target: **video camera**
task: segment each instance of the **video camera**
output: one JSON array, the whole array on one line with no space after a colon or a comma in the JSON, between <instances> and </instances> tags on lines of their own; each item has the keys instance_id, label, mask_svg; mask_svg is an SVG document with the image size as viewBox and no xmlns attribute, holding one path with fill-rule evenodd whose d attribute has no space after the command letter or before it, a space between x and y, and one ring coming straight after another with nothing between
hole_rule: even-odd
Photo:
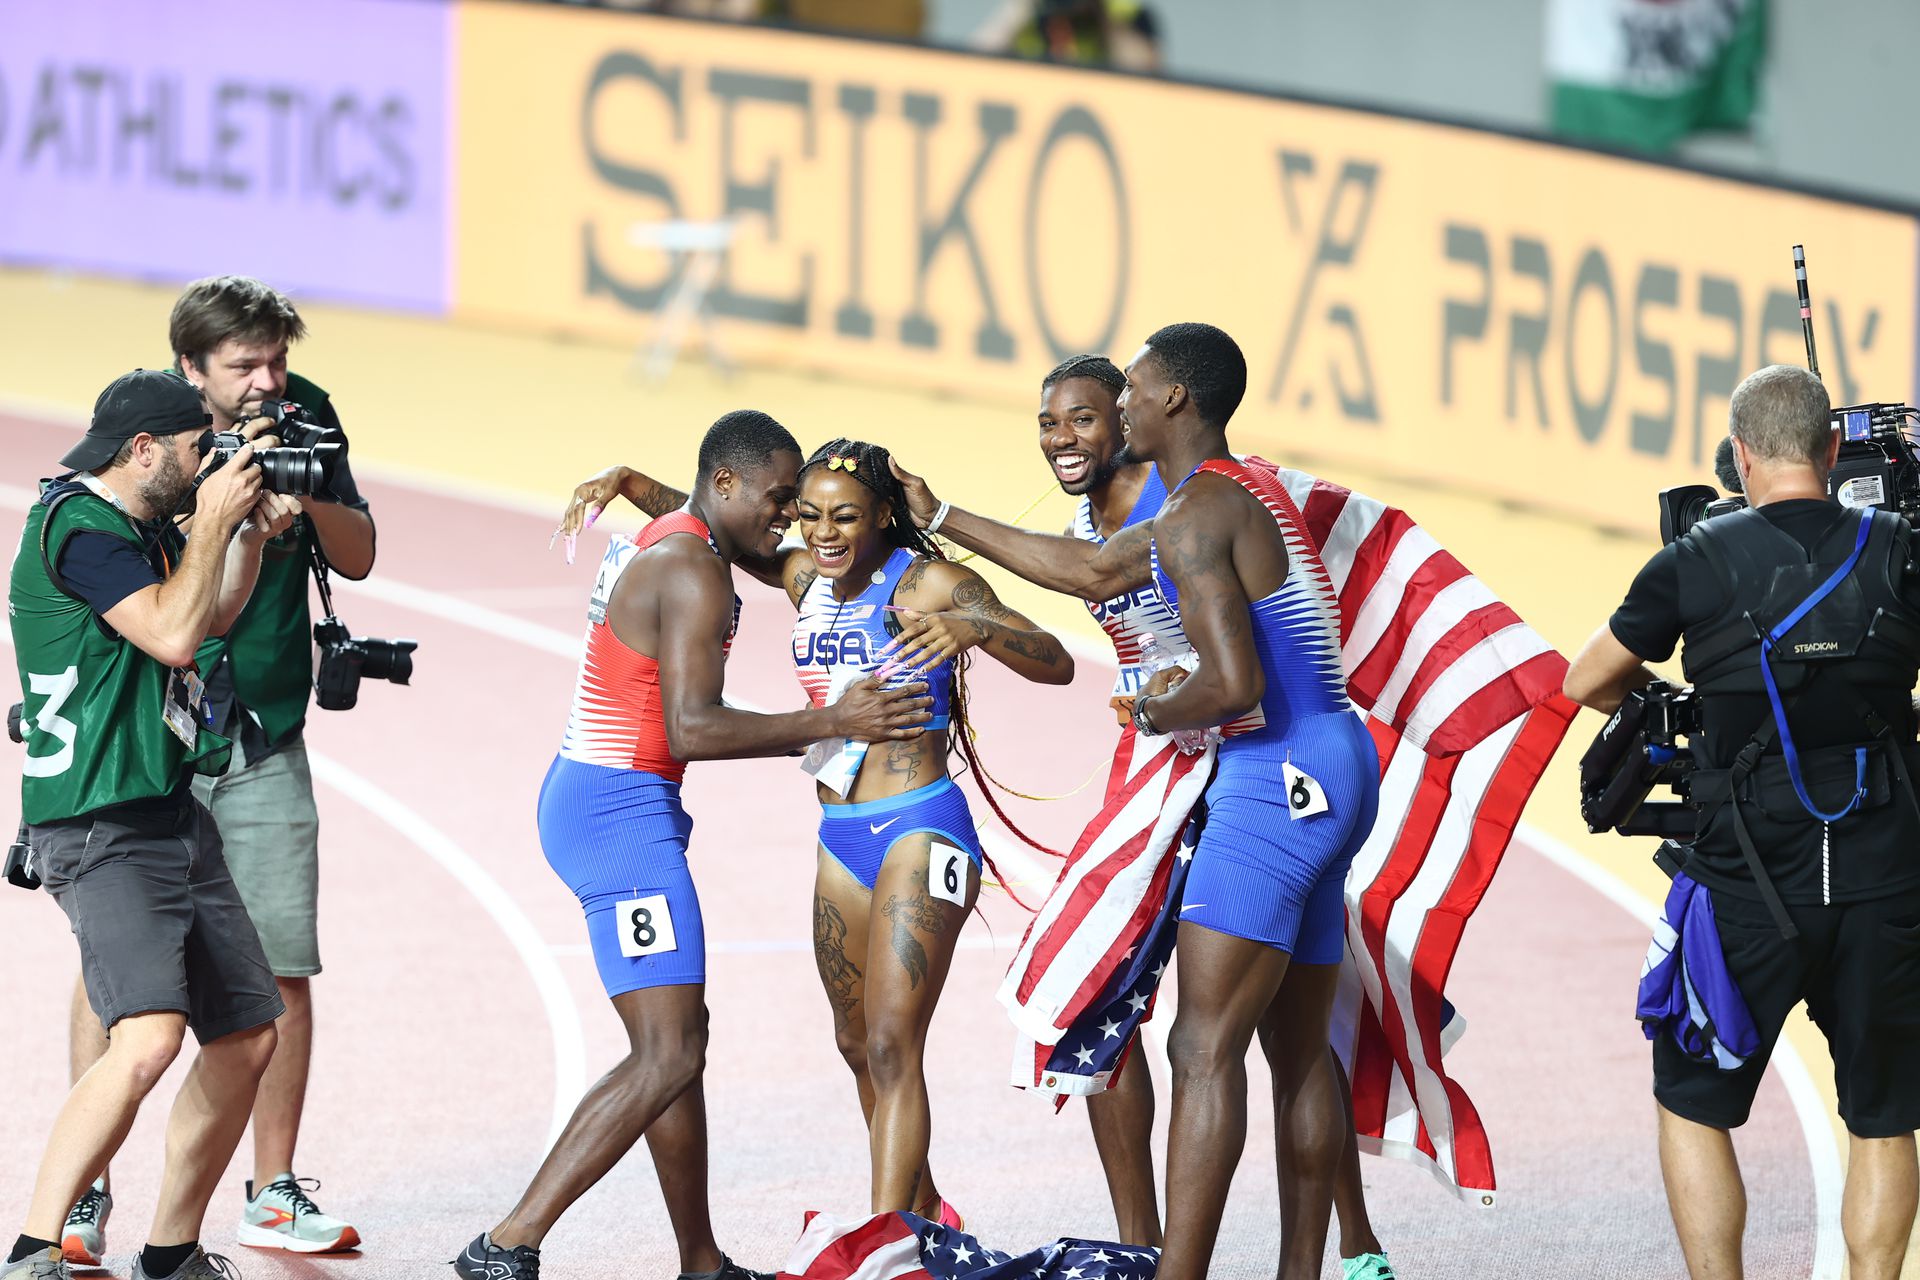
<instances>
[{"instance_id":1,"label":"video camera","mask_svg":"<svg viewBox=\"0 0 1920 1280\"><path fill-rule=\"evenodd\" d=\"M271 492L326 501L338 501L332 490L334 474L347 449L345 432L321 425L307 410L293 401L269 400L262 403L257 414L274 422L274 433L284 442L280 446L255 451L255 458L262 471L262 487ZM215 466L224 465L248 440L238 432L207 433L200 452Z\"/></svg>"},{"instance_id":2,"label":"video camera","mask_svg":"<svg viewBox=\"0 0 1920 1280\"><path fill-rule=\"evenodd\" d=\"M1831 410L1831 423L1842 439L1837 459L1828 479L1828 496L1845 507L1879 506L1893 511L1911 523L1920 523L1920 451L1907 433L1910 424L1920 424L1920 409L1904 404L1873 403ZM1658 495L1662 544L1672 543L1702 520L1742 509L1749 504L1743 496L1723 496L1711 485L1685 485L1664 490ZM1796 245L1793 250L1799 304L1810 371L1819 376L1803 247ZM1726 441L1716 462L1716 472L1724 487L1736 491L1740 488L1731 461L1731 441Z\"/></svg>"},{"instance_id":3,"label":"video camera","mask_svg":"<svg viewBox=\"0 0 1920 1280\"><path fill-rule=\"evenodd\" d=\"M1591 832L1615 830L1624 835L1655 835L1684 838L1694 834L1695 818L1689 799L1689 780L1695 766L1694 753L1683 741L1701 730L1699 703L1691 690L1656 680L1642 689L1630 692L1584 754L1579 765L1581 813ZM1656 785L1671 786L1682 798L1678 801L1647 802Z\"/></svg>"}]
</instances>

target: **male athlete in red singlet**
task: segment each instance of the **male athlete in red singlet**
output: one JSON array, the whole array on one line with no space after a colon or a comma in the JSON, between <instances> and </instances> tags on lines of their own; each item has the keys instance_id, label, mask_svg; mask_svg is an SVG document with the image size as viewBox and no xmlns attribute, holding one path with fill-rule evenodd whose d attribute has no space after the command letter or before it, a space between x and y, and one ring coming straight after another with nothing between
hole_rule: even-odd
<instances>
[{"instance_id":1,"label":"male athlete in red singlet","mask_svg":"<svg viewBox=\"0 0 1920 1280\"><path fill-rule=\"evenodd\" d=\"M466 1246L453 1265L464 1280L538 1280L540 1243L561 1214L645 1135L678 1242L682 1280L749 1280L753 1275L718 1250L708 1217L705 1113L701 1082L706 1042L703 925L685 853L692 823L680 804L680 781L689 760L781 755L833 736L871 742L918 737L929 717L925 682L887 689L868 679L829 707L766 716L728 708L721 701L724 661L739 614L729 566L742 557L770 557L793 519L801 454L791 435L767 414L742 410L722 416L708 431L698 452L699 477L684 508L654 522L636 539L616 538L606 554L589 605L587 643L561 748L540 791L539 828L547 860L580 898L602 982L629 1035L630 1052L588 1091L518 1204L501 1222Z\"/></svg>"}]
</instances>

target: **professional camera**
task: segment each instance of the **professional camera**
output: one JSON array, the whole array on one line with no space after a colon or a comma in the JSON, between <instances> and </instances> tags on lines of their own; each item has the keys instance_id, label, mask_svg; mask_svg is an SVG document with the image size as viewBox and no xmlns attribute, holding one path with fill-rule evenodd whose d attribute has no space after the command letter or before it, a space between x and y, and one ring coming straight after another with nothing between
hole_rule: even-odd
<instances>
[{"instance_id":1,"label":"professional camera","mask_svg":"<svg viewBox=\"0 0 1920 1280\"><path fill-rule=\"evenodd\" d=\"M1694 810L1689 801L1689 783L1695 764L1693 750L1682 742L1701 729L1699 704L1692 690L1658 680L1628 694L1579 761L1581 811L1590 831L1616 830L1625 835L1692 836L1695 828ZM1648 802L1648 796L1656 785L1671 786L1681 800Z\"/></svg>"},{"instance_id":2,"label":"professional camera","mask_svg":"<svg viewBox=\"0 0 1920 1280\"><path fill-rule=\"evenodd\" d=\"M273 422L273 434L281 440L281 446L256 451L255 457L262 470L262 485L267 491L328 501L338 500L331 490L334 474L348 447L344 431L324 426L299 404L288 400L269 400L262 402L256 414ZM238 432L213 434L203 449L220 466L246 441Z\"/></svg>"},{"instance_id":3,"label":"professional camera","mask_svg":"<svg viewBox=\"0 0 1920 1280\"><path fill-rule=\"evenodd\" d=\"M416 640L387 640L351 636L346 626L330 612L314 628L314 638L320 654L315 677L316 700L321 709L344 710L355 707L362 677L404 685L408 684L413 670L412 652L417 648Z\"/></svg>"}]
</instances>

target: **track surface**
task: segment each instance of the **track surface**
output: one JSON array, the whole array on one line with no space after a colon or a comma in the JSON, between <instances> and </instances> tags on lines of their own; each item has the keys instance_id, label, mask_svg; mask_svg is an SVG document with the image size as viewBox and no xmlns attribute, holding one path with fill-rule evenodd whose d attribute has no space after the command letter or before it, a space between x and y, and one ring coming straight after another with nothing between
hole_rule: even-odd
<instances>
[{"instance_id":1,"label":"track surface","mask_svg":"<svg viewBox=\"0 0 1920 1280\"><path fill-rule=\"evenodd\" d=\"M622 1052L618 1025L599 990L575 903L539 855L533 799L564 720L585 594L604 539L590 534L572 567L545 549L550 524L534 516L362 477L381 529L376 582L338 593L354 632L420 640L414 687L367 686L354 713L315 713L309 728L325 829L319 1026L300 1172L325 1179L322 1205L355 1221L368 1242L363 1254L309 1260L232 1246L248 1144L215 1199L205 1243L235 1254L249 1277L426 1277L511 1203L544 1152L553 1114ZM1415 1168L1370 1158L1364 1166L1375 1223L1405 1277L1684 1275L1658 1183L1645 1047L1630 1015L1644 935L1628 914L1530 849L1517 844L1477 916L1449 986L1471 1029L1448 1060L1482 1111L1496 1144L1502 1203L1492 1212L1461 1206ZM723 1247L754 1266L775 1266L808 1207L853 1213L865 1204L866 1139L809 954L814 801L793 760L698 765L685 786L709 939L713 1030L708 1079L714 1218ZM1020 911L1001 898L968 927L933 1031L934 1167L975 1231L1000 1248L1113 1229L1096 1160L1077 1104L1062 1114L1006 1086L1010 1031L991 994L1020 931ZM48 1127L65 1089L65 1014L76 958L64 918L49 899L0 886L8 1106L0 1109L0 1228L17 1229ZM1101 671L1086 660L1074 686L1042 690L982 667L976 703L988 767L1021 791L1063 792L1088 775L1112 741ZM1777 1077L1770 1076L1740 1143L1750 1185L1750 1275L1805 1276L1812 1256L1812 1193L1805 1140ZM672 1275L677 1269L652 1170L642 1147L574 1209L547 1241L548 1276ZM1213 1274L1270 1276L1278 1232L1265 1070L1254 1065L1250 1131ZM157 1185L164 1115L181 1067L154 1094L115 1166L117 1211L108 1233L112 1273L129 1274ZM786 603L745 582L747 607L729 671L729 696L776 708L799 704L785 656ZM70 427L0 417L9 545L25 487L65 449ZM1060 804L1009 802L1038 835L1063 844L1092 812L1086 792ZM17 795L18 757L0 751L0 788Z\"/></svg>"}]
</instances>

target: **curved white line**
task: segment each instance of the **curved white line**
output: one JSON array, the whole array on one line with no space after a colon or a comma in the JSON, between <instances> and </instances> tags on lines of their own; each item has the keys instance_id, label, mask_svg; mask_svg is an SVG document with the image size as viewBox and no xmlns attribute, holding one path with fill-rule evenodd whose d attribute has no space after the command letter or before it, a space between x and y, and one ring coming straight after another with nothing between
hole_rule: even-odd
<instances>
[{"instance_id":1,"label":"curved white line","mask_svg":"<svg viewBox=\"0 0 1920 1280\"><path fill-rule=\"evenodd\" d=\"M548 1147L557 1139L586 1086L584 1032L579 1013L561 969L534 924L507 890L481 865L446 834L398 798L335 759L309 748L308 756L315 778L345 795L394 829L460 883L508 938L534 982L552 1032L555 1081Z\"/></svg>"},{"instance_id":2,"label":"curved white line","mask_svg":"<svg viewBox=\"0 0 1920 1280\"><path fill-rule=\"evenodd\" d=\"M1825 1105L1803 1059L1785 1038L1777 1041L1770 1064L1779 1074L1802 1130L1808 1152L1815 1196L1816 1232L1811 1280L1840 1280L1845 1253L1840 1211L1845 1176ZM1516 828L1515 837L1651 928L1658 915L1659 907L1608 870L1575 852L1566 844L1524 822Z\"/></svg>"}]
</instances>

